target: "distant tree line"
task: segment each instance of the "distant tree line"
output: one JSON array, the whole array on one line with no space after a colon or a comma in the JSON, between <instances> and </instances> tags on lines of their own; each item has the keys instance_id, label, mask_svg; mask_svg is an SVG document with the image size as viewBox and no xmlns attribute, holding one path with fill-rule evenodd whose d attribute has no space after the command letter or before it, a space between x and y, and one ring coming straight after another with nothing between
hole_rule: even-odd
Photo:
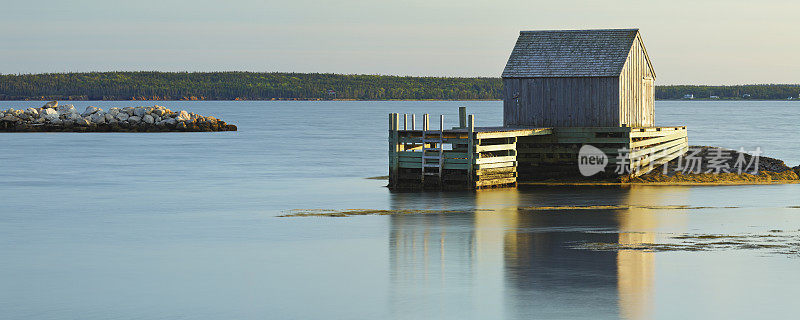
<instances>
[{"instance_id":1,"label":"distant tree line","mask_svg":"<svg viewBox=\"0 0 800 320\"><path fill-rule=\"evenodd\" d=\"M687 95L692 95L696 99L709 99L713 97L720 99L746 99L763 100L796 99L800 98L800 85L774 84L766 84L764 85L750 85L716 86L680 85L657 86L655 90L655 95L656 99L682 99Z\"/></svg>"},{"instance_id":2,"label":"distant tree line","mask_svg":"<svg viewBox=\"0 0 800 320\"><path fill-rule=\"evenodd\" d=\"M401 77L397 76L284 73L222 72L198 73L133 72L93 72L87 73L9 75L0 75L0 100L46 99L97 100L139 100L143 99L162 100L224 100L305 99L356 99L360 100L415 99L467 100L498 99L502 83L496 78Z\"/></svg>"},{"instance_id":3,"label":"distant tree line","mask_svg":"<svg viewBox=\"0 0 800 320\"><path fill-rule=\"evenodd\" d=\"M341 99L374 100L406 99L417 100L468 100L501 99L502 81L498 78L481 77L467 78L443 77L414 77L371 75L348 75L309 73L203 72L89 72L85 73L50 73L46 74L0 75L0 100L258 100L281 99ZM721 99L785 99L789 97L797 98L800 91L800 85L689 86L672 85L656 87L656 99L681 99L687 94L693 94L695 98L708 98L716 95Z\"/></svg>"}]
</instances>

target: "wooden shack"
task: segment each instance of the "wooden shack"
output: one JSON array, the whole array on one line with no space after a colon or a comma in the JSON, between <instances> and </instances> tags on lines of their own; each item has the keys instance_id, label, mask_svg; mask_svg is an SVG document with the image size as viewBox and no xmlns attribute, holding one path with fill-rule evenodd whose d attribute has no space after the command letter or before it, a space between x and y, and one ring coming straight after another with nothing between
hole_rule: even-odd
<instances>
[{"instance_id":1,"label":"wooden shack","mask_svg":"<svg viewBox=\"0 0 800 320\"><path fill-rule=\"evenodd\" d=\"M604 29L596 30L522 31L503 72L503 108L504 122L502 127L474 127L474 115L468 115L465 108L459 109L459 126L447 129L442 115L437 129L431 129L426 113L421 128L416 126L415 115L393 113L389 115L389 187L393 189L445 189L460 188L475 189L514 186L519 182L566 181L638 176L686 153L688 149L687 129L683 126L654 127L654 86L655 73L637 29ZM601 173L585 176L580 170L580 164L587 156L580 153L587 144L606 155Z\"/></svg>"},{"instance_id":2,"label":"wooden shack","mask_svg":"<svg viewBox=\"0 0 800 320\"><path fill-rule=\"evenodd\" d=\"M598 30L569 30L521 31L519 37L502 74L503 81L504 125L509 126L568 127L650 127L654 125L654 89L653 82L656 76L638 29L602 29Z\"/></svg>"}]
</instances>

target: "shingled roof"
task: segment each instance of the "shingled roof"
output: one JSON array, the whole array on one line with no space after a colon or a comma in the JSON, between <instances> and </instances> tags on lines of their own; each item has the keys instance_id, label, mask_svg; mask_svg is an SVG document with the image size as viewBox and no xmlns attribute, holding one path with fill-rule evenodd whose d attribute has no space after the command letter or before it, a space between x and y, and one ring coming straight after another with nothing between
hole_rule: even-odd
<instances>
[{"instance_id":1,"label":"shingled roof","mask_svg":"<svg viewBox=\"0 0 800 320\"><path fill-rule=\"evenodd\" d=\"M501 77L573 77L616 76L620 74L639 29L603 29L601 30L561 30L539 31L521 31L519 37Z\"/></svg>"}]
</instances>

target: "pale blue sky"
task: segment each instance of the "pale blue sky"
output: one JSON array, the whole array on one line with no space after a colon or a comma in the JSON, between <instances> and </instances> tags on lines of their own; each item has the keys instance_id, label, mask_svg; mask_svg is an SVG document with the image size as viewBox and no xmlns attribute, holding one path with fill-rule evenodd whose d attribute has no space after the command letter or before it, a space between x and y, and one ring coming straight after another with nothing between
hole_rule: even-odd
<instances>
[{"instance_id":1,"label":"pale blue sky","mask_svg":"<svg viewBox=\"0 0 800 320\"><path fill-rule=\"evenodd\" d=\"M232 0L228 1L142 0L133 2L86 0L64 1L26 1L0 0L0 73L20 73L126 70L195 71L239 70L250 71L281 71L443 76L499 76L520 30L640 27L658 76L657 84L705 84L800 83L800 3L792 1L646 1L536 1L408 0L404 1L352 0L325 1L317 0L274 1Z\"/></svg>"}]
</instances>

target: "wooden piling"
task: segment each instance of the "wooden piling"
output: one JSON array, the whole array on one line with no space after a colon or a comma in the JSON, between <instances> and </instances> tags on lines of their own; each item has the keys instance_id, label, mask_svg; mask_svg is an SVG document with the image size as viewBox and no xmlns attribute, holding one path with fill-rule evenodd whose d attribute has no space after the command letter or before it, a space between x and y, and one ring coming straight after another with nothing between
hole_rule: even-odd
<instances>
[{"instance_id":1,"label":"wooden piling","mask_svg":"<svg viewBox=\"0 0 800 320\"><path fill-rule=\"evenodd\" d=\"M389 175L389 180L390 187L396 187L398 183L399 158L398 153L400 151L399 144L399 115L396 113L389 113L389 168L390 166Z\"/></svg>"},{"instance_id":2,"label":"wooden piling","mask_svg":"<svg viewBox=\"0 0 800 320\"><path fill-rule=\"evenodd\" d=\"M475 181L474 176L475 155L474 134L474 115L469 115L466 123L467 127L467 141L468 139L467 148L467 180L468 186L472 187Z\"/></svg>"},{"instance_id":3,"label":"wooden piling","mask_svg":"<svg viewBox=\"0 0 800 320\"><path fill-rule=\"evenodd\" d=\"M466 128L467 126L467 116L466 107L462 106L461 106L459 108L459 128Z\"/></svg>"}]
</instances>

